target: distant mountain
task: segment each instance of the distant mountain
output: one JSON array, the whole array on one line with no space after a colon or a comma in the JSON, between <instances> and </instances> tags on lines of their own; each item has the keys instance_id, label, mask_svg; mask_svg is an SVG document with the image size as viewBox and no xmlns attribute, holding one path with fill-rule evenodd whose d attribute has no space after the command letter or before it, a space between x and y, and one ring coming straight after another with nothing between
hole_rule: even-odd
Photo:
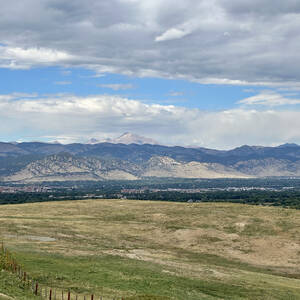
<instances>
[{"instance_id":1,"label":"distant mountain","mask_svg":"<svg viewBox=\"0 0 300 300\"><path fill-rule=\"evenodd\" d=\"M87 143L88 144L92 144L90 145L101 143L101 140L99 140L95 138L92 138L88 140Z\"/></svg>"},{"instance_id":2,"label":"distant mountain","mask_svg":"<svg viewBox=\"0 0 300 300\"><path fill-rule=\"evenodd\" d=\"M55 154L29 164L24 168L13 174L4 178L4 181L34 182L41 181L76 181L80 180L85 181L91 181L113 179L122 179L127 180L138 179L132 174L137 172L139 170L134 170L134 166L121 161L112 160L108 162L104 160L93 158L77 158L67 153L62 153L60 154Z\"/></svg>"},{"instance_id":3,"label":"distant mountain","mask_svg":"<svg viewBox=\"0 0 300 300\"><path fill-rule=\"evenodd\" d=\"M35 142L14 144L8 143L0 143L0 180L25 182L30 181L85 180L130 179L139 179L145 177L172 177L195 178L254 177L277 176L300 176L300 146L293 144L286 144L276 147L250 146L246 145L227 151L223 151L204 148L188 148L176 146L172 147L147 143L134 135L126 133L114 141L124 141L124 143L111 143L81 144L77 143L65 145ZM136 143L125 144L135 139Z\"/></svg>"},{"instance_id":4,"label":"distant mountain","mask_svg":"<svg viewBox=\"0 0 300 300\"><path fill-rule=\"evenodd\" d=\"M168 157L153 156L145 165L142 175L144 177L166 177L189 178L239 178L252 177L241 173L229 167L224 167L223 165L214 163L202 163L194 161L190 162L180 162Z\"/></svg>"},{"instance_id":5,"label":"distant mountain","mask_svg":"<svg viewBox=\"0 0 300 300\"><path fill-rule=\"evenodd\" d=\"M287 143L283 144L277 147L282 148L293 148L300 147L300 146L294 143Z\"/></svg>"},{"instance_id":6,"label":"distant mountain","mask_svg":"<svg viewBox=\"0 0 300 300\"><path fill-rule=\"evenodd\" d=\"M158 142L150 138L145 137L135 134L128 132L126 132L117 138L113 139L109 138L108 139L100 140L93 138L89 140L87 144L94 144L106 142L108 143L119 144L127 144L125 145L134 144L142 145L145 144L158 144Z\"/></svg>"},{"instance_id":7,"label":"distant mountain","mask_svg":"<svg viewBox=\"0 0 300 300\"><path fill-rule=\"evenodd\" d=\"M143 164L138 164L117 160L105 160L98 158L91 158L75 157L66 153L55 154L29 164L24 168L9 176L3 178L4 181L23 182L60 181L78 181L121 180L135 180L147 177L169 177L192 178L202 177L207 178L223 178L228 177L233 178L250 177L229 168L225 168L221 165L195 162L186 163L176 161L168 157L161 157L157 156L153 157Z\"/></svg>"}]
</instances>

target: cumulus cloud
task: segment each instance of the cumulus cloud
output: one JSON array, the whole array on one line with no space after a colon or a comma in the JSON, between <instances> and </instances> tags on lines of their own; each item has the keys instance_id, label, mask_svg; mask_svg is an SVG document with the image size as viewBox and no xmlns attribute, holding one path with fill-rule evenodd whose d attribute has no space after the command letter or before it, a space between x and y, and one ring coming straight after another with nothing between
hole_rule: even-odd
<instances>
[{"instance_id":1,"label":"cumulus cloud","mask_svg":"<svg viewBox=\"0 0 300 300\"><path fill-rule=\"evenodd\" d=\"M3 46L0 46L0 67L5 68L20 69L24 69L29 68L35 65L53 65L61 63L67 63L72 57L71 55L63 51L58 51L53 49L41 48L27 48Z\"/></svg>"},{"instance_id":2,"label":"cumulus cloud","mask_svg":"<svg viewBox=\"0 0 300 300\"><path fill-rule=\"evenodd\" d=\"M299 24L300 4L293 0L278 1L264 0L204 0L200 1L190 0L166 1L152 0L118 0L104 1L88 0L84 1L76 0L70 1L46 0L40 1L24 0L18 4L13 1L6 1L0 12L0 66L10 68L28 68L38 65L47 65L80 66L95 70L99 73L112 72L138 76L156 76L168 78L182 78L203 83L239 85L299 85L300 79Z\"/></svg>"},{"instance_id":3,"label":"cumulus cloud","mask_svg":"<svg viewBox=\"0 0 300 300\"><path fill-rule=\"evenodd\" d=\"M0 95L0 119L6 126L0 128L0 135L8 141L13 135L16 139L39 140L57 140L61 142L84 142L93 137L99 138L116 136L126 131L133 132L153 138L164 144L177 145L195 145L222 149L229 148L243 144L270 145L286 142L300 142L300 112L291 110L280 111L269 109L265 110L247 109L243 108L212 112L169 105L148 104L138 101L117 96L99 95L84 97L79 97L72 95L53 95L47 96L11 94L12 95Z\"/></svg>"}]
</instances>

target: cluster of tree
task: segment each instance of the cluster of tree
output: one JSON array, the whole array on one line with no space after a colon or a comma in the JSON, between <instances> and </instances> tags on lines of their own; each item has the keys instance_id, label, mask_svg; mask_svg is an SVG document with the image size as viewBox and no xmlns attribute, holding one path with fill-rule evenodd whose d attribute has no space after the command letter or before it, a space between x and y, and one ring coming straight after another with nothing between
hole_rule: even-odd
<instances>
[{"instance_id":1,"label":"cluster of tree","mask_svg":"<svg viewBox=\"0 0 300 300\"><path fill-rule=\"evenodd\" d=\"M134 194L126 195L126 199L150 200L163 201L188 202L226 202L248 204L257 205L280 206L284 207L300 209L300 191L287 191L277 192L267 191L253 190L251 191L234 192L230 191L223 191L200 193L191 193L169 192L160 192L152 193Z\"/></svg>"},{"instance_id":2,"label":"cluster of tree","mask_svg":"<svg viewBox=\"0 0 300 300\"><path fill-rule=\"evenodd\" d=\"M239 188L243 187L272 188L279 189L289 187L300 188L300 178L284 178L286 177L278 178L279 177L268 178L235 179L228 178L222 179L200 179L178 178L157 178L153 177L149 178L145 178L142 180L112 180L93 182L95 181L79 181L75 183L73 182L54 182L50 185L58 188L65 187L74 188L84 190L109 189L132 188L139 188L143 187L164 189L169 188L180 188L184 189L201 188L222 188L235 187Z\"/></svg>"},{"instance_id":3,"label":"cluster of tree","mask_svg":"<svg viewBox=\"0 0 300 300\"><path fill-rule=\"evenodd\" d=\"M226 191L222 191L199 193L192 193L170 192L167 191L153 192L121 194L117 191L94 192L96 193L91 195L87 198L107 198L111 199L116 198L125 198L135 200L148 200L161 201L184 202L227 202L260 205L279 206L300 209L300 191L283 191L279 192L267 191L254 190L250 191L244 191L238 192ZM0 197L0 204L14 204L38 202L70 200L78 200L88 197L85 193L81 191L74 190L74 191L51 193L28 193L2 194Z\"/></svg>"},{"instance_id":4,"label":"cluster of tree","mask_svg":"<svg viewBox=\"0 0 300 300\"><path fill-rule=\"evenodd\" d=\"M214 180L196 179L157 179L153 178L142 181L114 181L92 182L75 182L51 183L51 191L39 193L0 193L0 204L13 204L37 202L69 200L79 200L85 198L107 198L111 199L116 198L123 198L141 200L170 201L179 202L228 202L258 205L269 205L295 208L300 209L300 179L251 179L247 180L233 179L218 179ZM182 189L217 188L227 188L230 187L251 187L251 189L239 191L234 191L222 190L193 193L189 193L176 191L160 191L154 192L150 189L159 189L176 188ZM144 189L143 193L138 192L134 193L125 193L123 189ZM252 189L254 185L258 189ZM260 188L266 188L264 191ZM270 190L270 188L279 190Z\"/></svg>"}]
</instances>

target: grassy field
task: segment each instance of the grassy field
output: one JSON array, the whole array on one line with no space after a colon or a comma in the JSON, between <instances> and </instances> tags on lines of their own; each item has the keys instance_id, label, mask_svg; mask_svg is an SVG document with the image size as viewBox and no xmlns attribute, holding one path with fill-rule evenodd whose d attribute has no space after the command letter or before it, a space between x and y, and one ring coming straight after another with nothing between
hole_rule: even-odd
<instances>
[{"instance_id":1,"label":"grassy field","mask_svg":"<svg viewBox=\"0 0 300 300\"><path fill-rule=\"evenodd\" d=\"M127 299L159 300L168 299L194 300L202 299L300 299L300 211L281 208L213 203L181 203L115 200L87 200L81 201L55 202L0 206L0 236L17 257L27 271L45 285L58 288L66 288L82 295L93 292L111 299L118 296ZM0 293L11 295L16 299L31 299L30 296L18 297L15 291L9 290L0 278ZM2 272L1 277L9 276Z\"/></svg>"}]
</instances>

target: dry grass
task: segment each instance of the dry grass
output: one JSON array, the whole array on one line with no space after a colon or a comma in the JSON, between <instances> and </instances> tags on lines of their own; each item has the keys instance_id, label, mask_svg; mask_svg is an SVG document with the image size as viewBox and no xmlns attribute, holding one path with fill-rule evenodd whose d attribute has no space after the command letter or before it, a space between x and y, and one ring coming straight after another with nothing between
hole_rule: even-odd
<instances>
[{"instance_id":1,"label":"dry grass","mask_svg":"<svg viewBox=\"0 0 300 300\"><path fill-rule=\"evenodd\" d=\"M210 279L234 284L242 282L249 286L263 287L269 285L295 288L299 287L300 269L300 211L280 208L251 206L235 204L205 203L181 203L115 200L87 200L83 201L55 202L0 206L0 234L8 246L20 252L25 251L46 253L58 253L71 257L110 254L153 263L163 266L163 272L189 278Z\"/></svg>"}]
</instances>

